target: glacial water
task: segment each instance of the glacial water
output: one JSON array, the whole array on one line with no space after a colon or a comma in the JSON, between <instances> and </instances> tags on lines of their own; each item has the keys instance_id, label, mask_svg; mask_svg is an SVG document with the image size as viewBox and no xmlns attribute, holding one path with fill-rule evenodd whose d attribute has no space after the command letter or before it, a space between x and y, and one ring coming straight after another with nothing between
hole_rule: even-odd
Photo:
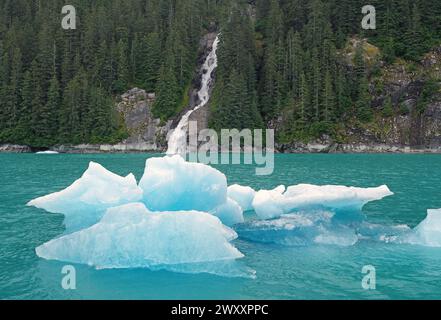
<instances>
[{"instance_id":1,"label":"glacial water","mask_svg":"<svg viewBox=\"0 0 441 320\"><path fill-rule=\"evenodd\" d=\"M351 246L317 245L291 246L254 242L240 237L233 243L245 256L240 262L256 271L256 278L233 278L202 274L185 274L144 269L99 270L82 265L75 265L77 280L76 290L65 291L61 286L63 262L48 261L38 258L34 248L64 233L63 216L26 206L27 201L63 189L80 177L92 160L123 176L133 172L139 181L143 173L146 158L156 155L70 155L0 154L0 298L5 299L392 299L441 299L441 248L361 240ZM400 155L396 154L374 155L276 155L274 175L268 176L256 176L254 166L220 165L215 167L227 175L229 185L236 183L259 189L271 189L281 184L293 185L298 183L348 185L362 187L373 187L386 184L395 194L380 201L369 204L363 209L369 222L389 226L404 224L413 227L425 218L427 209L441 208L441 155ZM375 265L377 279L376 290L367 291L362 288L361 281L364 275L361 271L364 265ZM253 214L248 212L246 219L254 219Z\"/></svg>"}]
</instances>

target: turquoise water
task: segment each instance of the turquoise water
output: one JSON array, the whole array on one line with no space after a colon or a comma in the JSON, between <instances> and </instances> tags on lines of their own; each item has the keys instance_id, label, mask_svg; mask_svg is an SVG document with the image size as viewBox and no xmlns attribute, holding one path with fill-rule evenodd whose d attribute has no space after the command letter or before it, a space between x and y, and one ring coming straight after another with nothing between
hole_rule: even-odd
<instances>
[{"instance_id":1,"label":"turquoise water","mask_svg":"<svg viewBox=\"0 0 441 320\"><path fill-rule=\"evenodd\" d=\"M89 267L77 265L77 290L62 290L61 284L63 263L42 260L35 255L36 247L63 233L63 216L24 206L29 200L67 187L85 171L89 161L96 161L115 173L123 175L133 172L139 180L143 172L146 155L34 155L0 154L0 298L7 299L391 299L441 299L441 248L392 244L370 241L360 241L353 246L345 247L315 245L299 247L291 247L247 241L240 238L233 243L245 256L243 263L256 271L256 279L221 277L203 274L196 275L144 270L96 270ZM395 195L378 202L368 204L364 210L369 222L385 225L406 224L413 227L426 217L426 209L441 208L441 155L400 155L386 154L382 155L276 155L275 170L273 176L255 177L253 166L215 166L227 175L230 184L238 183L260 189L269 189L281 184L291 185L301 183L350 185L368 187L387 184ZM361 288L362 270L363 265L376 266L377 290L367 291Z\"/></svg>"}]
</instances>

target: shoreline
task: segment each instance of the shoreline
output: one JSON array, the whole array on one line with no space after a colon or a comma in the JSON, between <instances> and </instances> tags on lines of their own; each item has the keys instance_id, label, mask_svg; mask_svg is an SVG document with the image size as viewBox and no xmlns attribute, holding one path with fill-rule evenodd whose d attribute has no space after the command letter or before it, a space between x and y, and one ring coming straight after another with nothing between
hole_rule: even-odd
<instances>
[{"instance_id":1,"label":"shoreline","mask_svg":"<svg viewBox=\"0 0 441 320\"><path fill-rule=\"evenodd\" d=\"M313 143L309 144L294 144L291 146L278 146L274 149L276 154L441 154L441 146L431 148L389 145L385 144L316 144ZM106 145L87 145L87 144L72 146L56 146L49 148L36 148L24 145L8 144L0 144L0 153L34 153L44 151L52 151L61 154L135 154L139 153L156 154L162 154L166 152L166 148L159 148L153 145L134 145L128 144Z\"/></svg>"}]
</instances>

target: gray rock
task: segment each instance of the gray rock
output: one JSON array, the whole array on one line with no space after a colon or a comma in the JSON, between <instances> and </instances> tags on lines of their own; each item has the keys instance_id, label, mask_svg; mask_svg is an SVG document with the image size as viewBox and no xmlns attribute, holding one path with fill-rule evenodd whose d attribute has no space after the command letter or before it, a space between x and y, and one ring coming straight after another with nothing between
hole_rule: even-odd
<instances>
[{"instance_id":1,"label":"gray rock","mask_svg":"<svg viewBox=\"0 0 441 320\"><path fill-rule=\"evenodd\" d=\"M32 150L29 146L12 144L3 144L1 145L0 146L0 152L3 153L31 153L32 151Z\"/></svg>"},{"instance_id":2,"label":"gray rock","mask_svg":"<svg viewBox=\"0 0 441 320\"><path fill-rule=\"evenodd\" d=\"M127 129L130 135L128 139L113 147L103 146L101 151L119 151L123 152L134 151L162 151L167 147L164 143L167 134L170 128L170 124L161 124L160 119L154 118L152 111L152 107L155 100L155 93L147 93L143 90L138 88L133 88L121 96L122 101L117 106L117 110L122 114Z\"/></svg>"}]
</instances>

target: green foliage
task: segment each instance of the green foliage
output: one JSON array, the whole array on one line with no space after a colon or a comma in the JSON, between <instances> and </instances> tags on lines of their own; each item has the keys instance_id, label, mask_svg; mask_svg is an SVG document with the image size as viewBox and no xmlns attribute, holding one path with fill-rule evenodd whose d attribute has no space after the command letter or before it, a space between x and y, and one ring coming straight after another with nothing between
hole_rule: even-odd
<instances>
[{"instance_id":1,"label":"green foliage","mask_svg":"<svg viewBox=\"0 0 441 320\"><path fill-rule=\"evenodd\" d=\"M416 111L421 114L424 113L430 101L433 96L434 95L439 92L441 87L438 81L434 79L430 79L425 83L420 96L417 102L417 106Z\"/></svg>"},{"instance_id":2,"label":"green foliage","mask_svg":"<svg viewBox=\"0 0 441 320\"><path fill-rule=\"evenodd\" d=\"M153 112L156 117L166 120L175 114L175 113L180 96L178 83L172 65L172 63L169 59L169 63L165 63L162 67L160 72L161 76L158 82L157 90L158 96L153 107Z\"/></svg>"},{"instance_id":3,"label":"green foliage","mask_svg":"<svg viewBox=\"0 0 441 320\"><path fill-rule=\"evenodd\" d=\"M224 0L135 0L127 1L115 0L99 1L71 0L78 13L77 30L62 30L58 18L64 1L0 0L0 142L26 143L35 146L47 146L57 143L94 143L115 142L127 135L120 117L115 114L113 97L134 86L156 93L157 99L153 108L153 114L165 121L179 113L188 103L187 91L194 75L201 36L210 31L220 31L219 64L216 74L216 83L210 105L212 109L210 123L213 128L261 128L266 123L281 118L282 128L278 128L278 138L285 140L296 139L305 140L325 134L339 136L346 124L358 124L373 121L375 113L371 108L372 93L381 93L381 82L371 89L370 83L381 75L381 70L366 65L363 45L356 48L353 66L349 67L337 50L346 47L349 37L365 38L380 48L385 63L393 63L397 57L417 64L425 52L441 42L441 2L430 0L373 0L369 3L377 8L377 30L364 31L360 27L362 1L356 0ZM437 83L428 81L417 103L417 111L423 113L437 89ZM394 113L391 104L387 99L381 115L388 117ZM409 112L400 107L397 113Z\"/></svg>"},{"instance_id":4,"label":"green foliage","mask_svg":"<svg viewBox=\"0 0 441 320\"><path fill-rule=\"evenodd\" d=\"M243 14L244 7L237 5L233 5L232 12L228 20L223 27L218 54L219 63L216 73L216 85L213 94L213 98L211 103L213 112L210 121L211 126L217 129L224 128L258 128L262 127L262 119L257 106L258 100L257 92L256 65L256 51L253 27L248 15Z\"/></svg>"},{"instance_id":5,"label":"green foliage","mask_svg":"<svg viewBox=\"0 0 441 320\"><path fill-rule=\"evenodd\" d=\"M383 107L382 113L383 117L387 117L385 118L392 117L394 114L394 112L391 98L392 97L388 96L385 101Z\"/></svg>"},{"instance_id":6,"label":"green foliage","mask_svg":"<svg viewBox=\"0 0 441 320\"><path fill-rule=\"evenodd\" d=\"M0 142L10 142L27 144L38 147L45 147L59 143L110 143L127 136L120 118L115 114L113 97L122 93L136 85L152 93L157 90L158 101L154 112L164 119L174 116L185 86L190 83L196 63L197 49L206 19L216 19L217 4L209 5L209 0L183 0L177 1L147 0L135 0L127 2L118 0L98 1L72 0L71 4L77 9L77 30L62 30L60 11L65 4L63 0L45 1L21 1L0 0Z\"/></svg>"}]
</instances>

